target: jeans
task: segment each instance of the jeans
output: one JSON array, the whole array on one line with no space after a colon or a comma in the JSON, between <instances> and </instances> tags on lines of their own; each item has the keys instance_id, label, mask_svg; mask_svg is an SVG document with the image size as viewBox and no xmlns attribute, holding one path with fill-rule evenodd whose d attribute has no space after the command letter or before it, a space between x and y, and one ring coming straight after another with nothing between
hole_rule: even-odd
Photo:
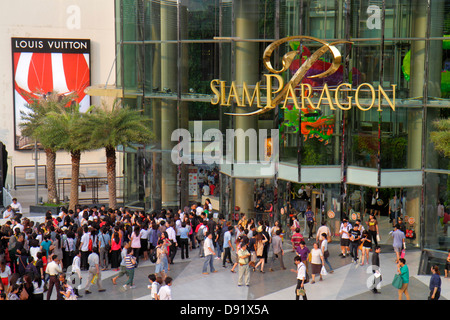
<instances>
[{"instance_id":1,"label":"jeans","mask_svg":"<svg viewBox=\"0 0 450 320\"><path fill-rule=\"evenodd\" d=\"M163 272L167 274L168 272L168 261L167 256L163 256L162 258L161 256L161 260L159 264L156 264L155 271L155 273L158 273Z\"/></svg>"},{"instance_id":2,"label":"jeans","mask_svg":"<svg viewBox=\"0 0 450 320\"><path fill-rule=\"evenodd\" d=\"M330 269L331 272L333 269L329 261L327 260L329 259L324 257L324 261L328 266Z\"/></svg>"},{"instance_id":3,"label":"jeans","mask_svg":"<svg viewBox=\"0 0 450 320\"><path fill-rule=\"evenodd\" d=\"M202 241L198 241L199 251L199 257L203 257L205 256L204 254L204 250L203 246L204 244L204 240L200 240Z\"/></svg>"},{"instance_id":4,"label":"jeans","mask_svg":"<svg viewBox=\"0 0 450 320\"><path fill-rule=\"evenodd\" d=\"M213 265L214 259L214 255L212 254L210 254L205 256L205 261L203 267L203 273L207 273L208 266L209 264L210 272L214 272L215 270Z\"/></svg>"},{"instance_id":5,"label":"jeans","mask_svg":"<svg viewBox=\"0 0 450 320\"><path fill-rule=\"evenodd\" d=\"M223 246L222 246L218 243L216 243L216 253L217 257L219 257L220 258L222 254L223 250Z\"/></svg>"},{"instance_id":6,"label":"jeans","mask_svg":"<svg viewBox=\"0 0 450 320\"><path fill-rule=\"evenodd\" d=\"M352 255L354 260L357 260L358 258L358 245L359 245L358 241L356 242L352 242L351 240L350 244L349 249L350 247L350 254Z\"/></svg>"}]
</instances>

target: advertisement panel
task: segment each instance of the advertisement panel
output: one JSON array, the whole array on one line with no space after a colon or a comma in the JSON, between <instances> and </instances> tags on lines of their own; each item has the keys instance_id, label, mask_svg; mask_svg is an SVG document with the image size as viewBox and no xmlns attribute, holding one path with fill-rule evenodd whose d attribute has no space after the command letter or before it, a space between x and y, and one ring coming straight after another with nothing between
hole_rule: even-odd
<instances>
[{"instance_id":1,"label":"advertisement panel","mask_svg":"<svg viewBox=\"0 0 450 320\"><path fill-rule=\"evenodd\" d=\"M90 105L90 97L83 92L90 84L90 39L59 39L37 38L11 38L12 42L13 78L14 112L15 144L15 150L33 149L34 141L21 135L21 131L19 126L21 119L21 111L28 112L26 105L30 103L32 98L36 98L54 91L61 95L75 94L77 103L79 103L81 112L87 110Z\"/></svg>"}]
</instances>

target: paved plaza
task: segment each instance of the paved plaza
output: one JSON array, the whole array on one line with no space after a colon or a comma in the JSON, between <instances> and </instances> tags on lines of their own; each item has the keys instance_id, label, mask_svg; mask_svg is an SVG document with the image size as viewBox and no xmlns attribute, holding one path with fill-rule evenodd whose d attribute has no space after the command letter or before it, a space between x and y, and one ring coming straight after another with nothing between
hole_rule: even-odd
<instances>
[{"instance_id":1,"label":"paved plaza","mask_svg":"<svg viewBox=\"0 0 450 320\"><path fill-rule=\"evenodd\" d=\"M250 300L254 301L273 300L295 300L296 274L289 270L295 268L293 261L295 255L288 239L284 243L285 251L284 262L287 269L282 271L277 264L274 272L270 272L267 264L264 273L257 272L251 272L250 287L243 286L238 288L238 273L230 273L231 266L227 263L227 268L222 268L222 260L214 260L214 265L217 273L206 275L201 274L204 258L198 258L198 249L191 250L189 259L181 260L179 250L169 273L174 280L172 287L172 296L174 300ZM333 242L329 244L330 256L329 260L335 273L324 276L324 280L306 284L305 288L309 300L397 300L397 290L390 284L396 271L392 241L388 234L389 228L387 220L382 217L380 230L385 230L381 237L380 267L383 278L381 285L381 294L373 294L368 288L366 283L371 274L370 269L368 265L361 266L352 264L350 257L340 258L339 238L334 237ZM155 271L155 265L149 261L141 261L135 272L135 289L124 290L122 286L126 281L126 275L118 280L118 285L113 285L111 279L117 272L110 270L102 271L103 286L107 292L98 293L95 286L91 287L92 294L85 295L83 290L79 290L83 297L79 300L150 300L150 291L147 287L149 283L147 276ZM412 300L427 300L429 292L428 287L430 275L417 275L421 253L419 249L408 246L405 258L410 271L410 278L409 291ZM444 279L442 270L442 285L441 300L450 300L450 279ZM19 196L25 209L28 209L26 190L17 190L14 195ZM83 271L83 288L88 277L87 272ZM308 248L312 248L313 241L309 240L307 244ZM303 222L301 221L302 230L304 230ZM272 252L268 253L271 258ZM53 294L52 299L57 295Z\"/></svg>"},{"instance_id":2,"label":"paved plaza","mask_svg":"<svg viewBox=\"0 0 450 320\"><path fill-rule=\"evenodd\" d=\"M198 249L192 250L189 259L182 261L178 252L169 274L174 279L172 287L172 296L174 300L295 300L296 274L289 270L295 268L293 262L294 252L285 244L286 249L284 260L287 270L281 270L277 264L272 273L266 265L264 274L258 271L251 273L250 287L237 285L238 273L230 273L231 267L228 263L226 268L222 268L222 260L214 260L214 265L218 273L203 275L202 270L204 258L198 258ZM339 257L339 244L335 241L329 245L330 255L329 260L334 269L334 273L324 276L324 280L306 284L306 291L309 300L397 300L397 291L391 284L396 269L393 250L389 245L382 245L382 252L380 256L383 280L380 294L373 294L368 288L366 283L371 274L368 264L363 266L353 264L350 257L344 258ZM147 276L155 270L154 264L149 261L142 261L135 273L135 289L124 290L122 286L126 280L126 275L117 281L118 285L113 285L111 279L117 272L110 270L102 271L103 285L107 292L97 292L95 285L91 287L92 294L85 295L83 290L79 291L84 295L80 300L150 300L150 291L147 287L148 283ZM430 275L417 275L420 251L416 249L407 250L406 258L410 273L410 280L409 291L412 300L427 300ZM442 285L441 300L448 300L450 296L450 279L442 278ZM87 272L84 272L84 283L87 278Z\"/></svg>"}]
</instances>

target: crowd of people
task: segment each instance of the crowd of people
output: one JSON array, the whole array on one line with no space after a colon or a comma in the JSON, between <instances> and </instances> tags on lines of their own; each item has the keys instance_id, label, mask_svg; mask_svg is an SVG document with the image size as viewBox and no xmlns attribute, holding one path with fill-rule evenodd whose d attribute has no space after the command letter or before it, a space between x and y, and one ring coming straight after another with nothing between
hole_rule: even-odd
<instances>
[{"instance_id":1,"label":"crowd of people","mask_svg":"<svg viewBox=\"0 0 450 320\"><path fill-rule=\"evenodd\" d=\"M281 270L285 270L282 226L277 220L272 227L268 221L249 219L242 213L237 224L226 220L222 214L213 219L210 203L202 205L198 203L177 212L167 209L147 213L126 208L116 210L84 206L73 211L62 208L57 217L47 212L44 223L36 223L18 213L13 215L0 227L0 299L17 300L50 300L54 291L57 300L73 300L83 297L79 289L84 288L84 294L91 294L91 287L96 286L100 293L106 291L102 284L102 271L111 270L117 272L111 279L116 286L120 277L126 276L127 280L122 286L126 291L135 288L134 281L135 269L142 260L151 260L155 265L155 272L148 276L151 300L171 299L171 287L173 279L168 275L178 251L182 260L187 259L193 254L192 250L198 248L198 256L204 258L202 274L206 275L217 272L214 266L215 260L219 260L223 268L231 267L230 272L239 272L237 286L250 285L250 273L272 271L278 263ZM333 235L324 220L313 236L312 225L308 223L309 237L314 242L308 247L300 230L300 224L294 215L291 227L292 234L290 240L295 257L297 280L296 298L306 299L304 284L323 280L323 275L334 272L328 259L330 255L328 247ZM371 265L379 267L379 231L375 216L371 214L366 230L359 219L352 225L344 218L340 227L340 246L342 259L350 254L355 264L369 264L369 252L372 252ZM403 288L399 289L399 297L404 294L408 299L406 262L402 253L405 237L401 225L397 225L392 233L396 261L403 276ZM82 288L82 276L88 274L87 281ZM374 284L372 291L377 294L377 288ZM439 297L439 290L432 297ZM438 274L440 270L432 269Z\"/></svg>"},{"instance_id":2,"label":"crowd of people","mask_svg":"<svg viewBox=\"0 0 450 320\"><path fill-rule=\"evenodd\" d=\"M0 293L3 298L10 300L50 300L55 292L57 300L74 300L84 296L80 289L84 289L84 294L91 294L91 287L97 287L99 293L106 291L102 284L102 271L109 270L117 272L111 279L116 286L120 277L126 276L127 280L122 286L125 290L134 289L134 271L140 261L149 259L155 263L155 273L148 276L152 299L171 299L170 287L173 280L168 275L174 259L179 251L181 260L188 259L193 249L199 248L198 255L205 258L202 274L215 273L214 260L220 259L225 269L229 263L232 272L239 271L239 285L249 285L250 271L264 273L267 264L271 272L278 260L281 268L286 269L283 262L282 232L279 222L270 227L268 221L247 220L244 214L236 225L220 215L214 220L210 205L207 201L204 205L198 203L177 212L167 209L147 213L126 208L114 210L93 206L79 207L74 211L63 208L56 217L47 211L44 222L38 223L14 213L0 228L1 236L0 246L1 276ZM274 254L270 261L268 255L271 244ZM87 282L82 286L83 270L87 276Z\"/></svg>"},{"instance_id":3,"label":"crowd of people","mask_svg":"<svg viewBox=\"0 0 450 320\"><path fill-rule=\"evenodd\" d=\"M96 285L100 293L106 291L102 285L102 271L109 270L118 271L112 280L115 285L119 277L126 275L129 280L122 286L126 289L134 289L134 271L140 260L150 259L157 264L156 275L149 275L151 293L152 299L170 299L170 288L172 279L166 275L179 246L183 260L189 251L185 244L185 237L191 237L192 233L182 230L200 220L189 208L175 213L171 210L162 210L158 212L146 213L142 211L133 211L127 208L114 210L110 209L84 206L78 208L74 211L63 208L57 216L53 216L49 210L46 214L44 222L38 223L17 213L12 214L0 228L0 299L13 300L50 300L55 288L56 300L75 300L81 297L82 271L87 271L88 277L84 290L85 295L91 293L91 286Z\"/></svg>"}]
</instances>

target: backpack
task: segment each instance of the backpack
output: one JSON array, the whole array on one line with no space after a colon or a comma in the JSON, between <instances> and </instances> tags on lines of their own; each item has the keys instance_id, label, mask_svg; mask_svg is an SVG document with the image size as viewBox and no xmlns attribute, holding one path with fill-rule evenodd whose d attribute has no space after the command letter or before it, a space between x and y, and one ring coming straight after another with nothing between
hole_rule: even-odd
<instances>
[{"instance_id":1,"label":"backpack","mask_svg":"<svg viewBox=\"0 0 450 320\"><path fill-rule=\"evenodd\" d=\"M197 232L197 236L196 234L197 240L201 241L204 240L204 227L200 227L198 231Z\"/></svg>"},{"instance_id":2,"label":"backpack","mask_svg":"<svg viewBox=\"0 0 450 320\"><path fill-rule=\"evenodd\" d=\"M150 253L149 258L152 263L156 263L157 259L156 249L154 250Z\"/></svg>"}]
</instances>

